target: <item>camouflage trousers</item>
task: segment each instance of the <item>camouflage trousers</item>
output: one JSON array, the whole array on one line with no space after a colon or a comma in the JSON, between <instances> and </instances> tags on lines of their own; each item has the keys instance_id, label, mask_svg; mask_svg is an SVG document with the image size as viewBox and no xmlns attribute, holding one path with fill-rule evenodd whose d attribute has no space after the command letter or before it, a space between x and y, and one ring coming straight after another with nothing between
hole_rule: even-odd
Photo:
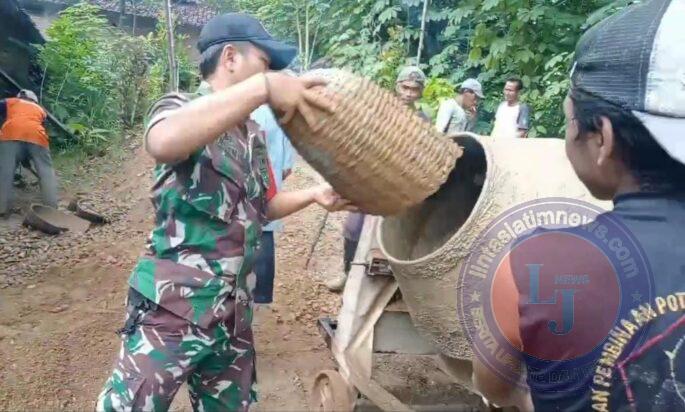
<instances>
[{"instance_id":1,"label":"camouflage trousers","mask_svg":"<svg viewBox=\"0 0 685 412\"><path fill-rule=\"evenodd\" d=\"M256 395L252 389L255 378L255 355L251 327L234 337L234 312L230 310L228 315L218 323L204 329L162 308L131 289L127 302L127 321L122 331L123 341L113 371L97 401L96 411L167 411L180 386L187 381L193 409L197 411L246 411Z\"/></svg>"}]
</instances>

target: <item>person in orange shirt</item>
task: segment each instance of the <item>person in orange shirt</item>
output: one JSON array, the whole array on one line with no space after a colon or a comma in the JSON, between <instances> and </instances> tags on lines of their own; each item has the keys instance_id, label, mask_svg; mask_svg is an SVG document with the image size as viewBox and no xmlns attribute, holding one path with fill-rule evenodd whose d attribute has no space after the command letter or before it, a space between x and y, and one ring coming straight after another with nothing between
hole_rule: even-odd
<instances>
[{"instance_id":1,"label":"person in orange shirt","mask_svg":"<svg viewBox=\"0 0 685 412\"><path fill-rule=\"evenodd\" d=\"M21 90L16 98L9 98L0 100L0 118L3 122L0 131L0 217L8 217L12 211L10 207L13 185L14 172L17 164L28 160L32 162L40 180L41 191L44 204L53 207L57 207L57 183L49 148L49 139L44 124L47 114L45 110L37 103L37 96L31 90Z\"/></svg>"}]
</instances>

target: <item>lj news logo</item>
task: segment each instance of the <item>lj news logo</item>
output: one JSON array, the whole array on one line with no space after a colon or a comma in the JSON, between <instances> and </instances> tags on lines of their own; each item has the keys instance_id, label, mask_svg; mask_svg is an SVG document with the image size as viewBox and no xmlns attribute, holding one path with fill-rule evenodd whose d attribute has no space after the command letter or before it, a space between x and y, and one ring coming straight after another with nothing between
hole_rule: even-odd
<instances>
[{"instance_id":1,"label":"lj news logo","mask_svg":"<svg viewBox=\"0 0 685 412\"><path fill-rule=\"evenodd\" d=\"M570 199L549 198L523 204L505 211L481 234L472 253L462 267L459 289L459 315L476 355L502 378L519 383L522 378L514 360L527 359L530 377L544 383L567 383L569 387L588 372L615 324L633 308L651 299L652 285L648 266L639 245L627 229L616 219L603 215L604 211L591 204ZM546 373L549 362L555 362L554 373Z\"/></svg>"}]
</instances>

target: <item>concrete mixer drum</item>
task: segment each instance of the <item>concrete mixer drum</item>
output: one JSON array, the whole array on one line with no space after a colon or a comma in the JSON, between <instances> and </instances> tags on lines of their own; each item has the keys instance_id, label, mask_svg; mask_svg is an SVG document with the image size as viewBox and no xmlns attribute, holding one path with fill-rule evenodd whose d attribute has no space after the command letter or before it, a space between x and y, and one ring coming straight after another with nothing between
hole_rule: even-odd
<instances>
[{"instance_id":1,"label":"concrete mixer drum","mask_svg":"<svg viewBox=\"0 0 685 412\"><path fill-rule=\"evenodd\" d=\"M515 206L550 198L563 198L588 202L606 209L607 203L595 200L576 176L565 154L564 143L561 139L494 139L463 132L452 137L464 149L464 153L442 187L428 199L398 215L386 217L380 226L377 235L380 248L389 261L414 323L421 334L432 342L442 354L455 359L471 360L473 354L463 326L466 319L460 319L459 310L462 265L478 245L479 237L498 216Z\"/></svg>"}]
</instances>

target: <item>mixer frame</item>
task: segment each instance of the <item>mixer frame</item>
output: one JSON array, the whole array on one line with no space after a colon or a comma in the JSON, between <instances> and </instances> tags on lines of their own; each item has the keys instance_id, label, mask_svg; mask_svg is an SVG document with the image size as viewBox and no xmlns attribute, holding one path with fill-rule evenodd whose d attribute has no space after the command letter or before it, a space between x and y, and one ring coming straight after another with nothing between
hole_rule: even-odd
<instances>
[{"instance_id":1,"label":"mixer frame","mask_svg":"<svg viewBox=\"0 0 685 412\"><path fill-rule=\"evenodd\" d=\"M378 247L375 234L382 218L366 215L357 250L343 294L343 303L337 319L323 318L319 320L319 329L337 365L337 370L322 370L315 379L311 392L310 405L314 410L329 411L353 411L360 402L360 394L378 408L387 411L409 411L421 409L438 410L464 410L464 404L451 405L440 402L432 407L423 405L419 408L403 402L382 385L373 375L373 354L397 354L420 357L429 357L446 381L456 383L469 392L473 392L471 384L471 362L446 358L438 353L428 340L419 335L412 322L390 268ZM472 410L482 410L483 405Z\"/></svg>"}]
</instances>

